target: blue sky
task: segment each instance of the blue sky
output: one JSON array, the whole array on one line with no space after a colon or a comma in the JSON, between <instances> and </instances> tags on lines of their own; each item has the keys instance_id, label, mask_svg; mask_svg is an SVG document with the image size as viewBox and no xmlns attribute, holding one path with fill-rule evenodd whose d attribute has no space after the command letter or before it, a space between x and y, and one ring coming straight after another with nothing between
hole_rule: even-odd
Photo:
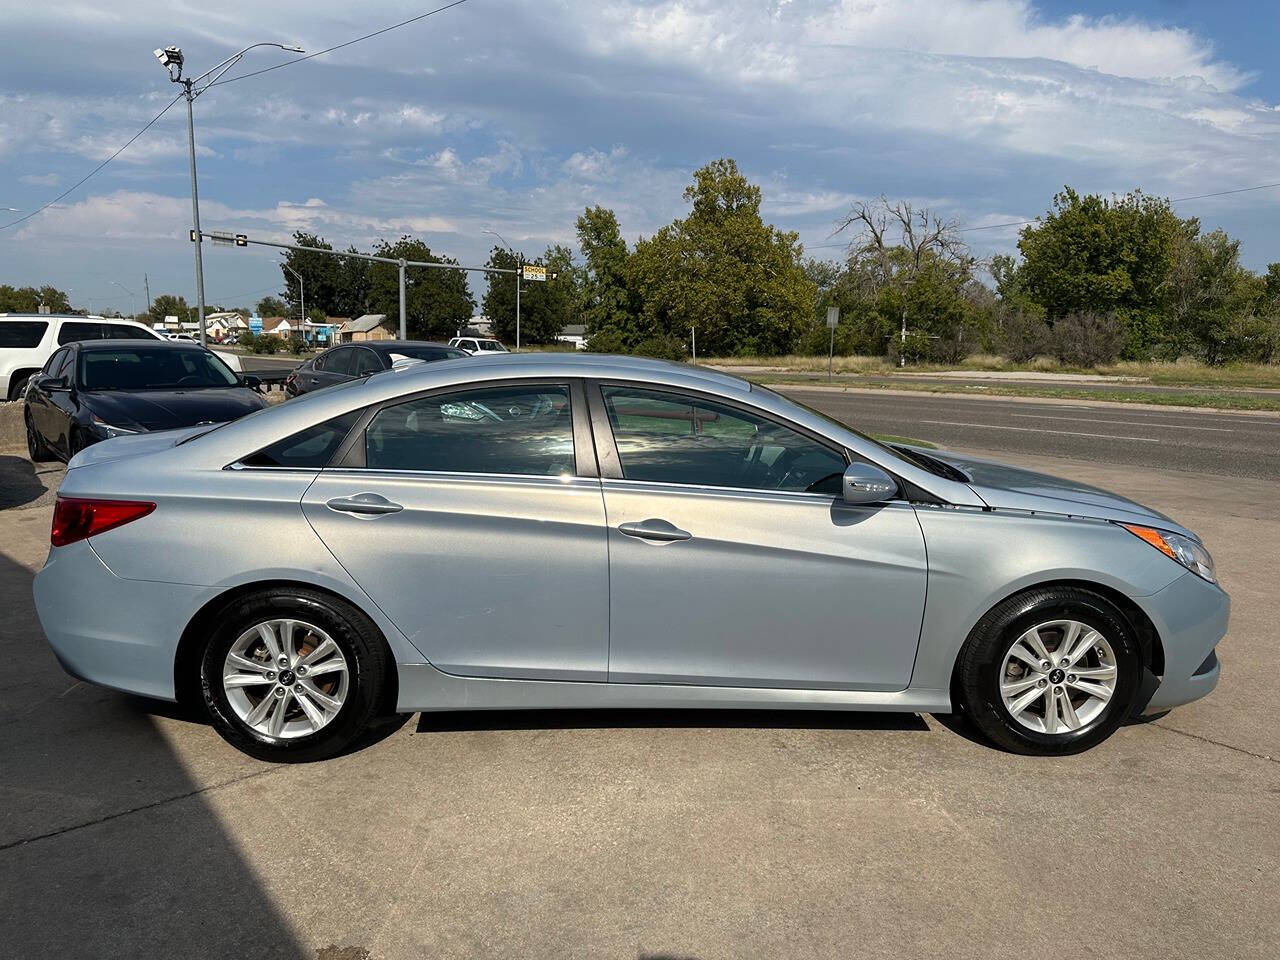
<instances>
[{"instance_id":1,"label":"blue sky","mask_svg":"<svg viewBox=\"0 0 1280 960\"><path fill-rule=\"evenodd\" d=\"M1272 65L1280 14L1265 2L1177 0L718 0L471 0L455 10L319 59L209 91L196 105L203 224L281 240L300 228L361 247L408 232L467 263L483 261L494 228L529 255L573 238L573 219L589 203L613 207L632 241L685 212L680 193L697 165L730 155L764 189L766 217L799 234L812 254L835 258L832 223L852 202L881 195L914 200L974 227L1034 217L1064 183L1105 193L1135 187L1176 198L1280 180L1280 68ZM6 54L0 58L0 205L28 212L59 193L125 141L175 93L151 49L177 42L198 72L253 40L276 40L317 50L430 8L431 0L372 4L118 1L12 6L3 15ZM130 299L112 280L140 293L144 270L153 290L193 296L184 113L176 107L118 159L59 205L0 235L0 283L57 283L80 305L128 310ZM1242 238L1245 262L1256 268L1280 257L1280 189L1185 203L1178 210ZM262 249L206 251L206 288L210 301L244 305L279 287L279 272ZM978 254L1014 249L1017 230L1003 227L967 234ZM243 69L275 64L286 55L257 50Z\"/></svg>"}]
</instances>

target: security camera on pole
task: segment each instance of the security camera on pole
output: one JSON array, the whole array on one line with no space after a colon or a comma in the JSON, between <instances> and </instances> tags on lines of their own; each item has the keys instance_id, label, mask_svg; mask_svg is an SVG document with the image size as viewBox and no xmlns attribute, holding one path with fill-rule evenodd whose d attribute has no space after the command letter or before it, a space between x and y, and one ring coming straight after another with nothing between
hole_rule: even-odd
<instances>
[{"instance_id":1,"label":"security camera on pole","mask_svg":"<svg viewBox=\"0 0 1280 960\"><path fill-rule=\"evenodd\" d=\"M182 78L184 58L179 46L171 46L155 50L154 55L168 71L171 82L182 85L188 113L189 157L193 218L192 240L195 246L195 274L200 342L202 346L207 346L202 260L202 237L200 228L193 115L193 100L215 83L250 50L265 46L273 47L291 52L304 53L301 47L269 42L262 42L249 45L196 78ZM194 88L203 82L199 89Z\"/></svg>"}]
</instances>

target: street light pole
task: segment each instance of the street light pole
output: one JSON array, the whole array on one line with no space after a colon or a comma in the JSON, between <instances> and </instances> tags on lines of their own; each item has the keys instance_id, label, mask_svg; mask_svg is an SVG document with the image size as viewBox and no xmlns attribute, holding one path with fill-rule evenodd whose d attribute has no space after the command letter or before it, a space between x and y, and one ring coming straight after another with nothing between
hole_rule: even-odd
<instances>
[{"instance_id":1,"label":"street light pole","mask_svg":"<svg viewBox=\"0 0 1280 960\"><path fill-rule=\"evenodd\" d=\"M407 261L403 257L398 260L399 282L399 340L407 340L406 321L406 271Z\"/></svg>"},{"instance_id":2,"label":"street light pole","mask_svg":"<svg viewBox=\"0 0 1280 960\"><path fill-rule=\"evenodd\" d=\"M520 256L505 240L500 234L493 230L485 228L482 232L495 236L513 255L516 259L515 275L516 283L516 339L515 350L519 353L521 344L521 291L522 265Z\"/></svg>"},{"instance_id":3,"label":"street light pole","mask_svg":"<svg viewBox=\"0 0 1280 960\"><path fill-rule=\"evenodd\" d=\"M193 111L193 100L215 83L250 50L265 46L273 47L292 52L304 53L303 48L271 42L260 42L249 45L196 78L182 78L184 59L180 48L172 46L154 51L156 57L169 72L171 82L181 84L187 104L189 151L193 224L193 237L195 249L195 275L200 342L202 346L207 346L202 258L202 237L199 214ZM195 85L207 80L198 90Z\"/></svg>"},{"instance_id":4,"label":"street light pole","mask_svg":"<svg viewBox=\"0 0 1280 960\"><path fill-rule=\"evenodd\" d=\"M135 295L133 291L116 281L108 281L113 285L120 287L123 290L130 296L131 304L131 318L136 320L136 310Z\"/></svg>"},{"instance_id":5,"label":"street light pole","mask_svg":"<svg viewBox=\"0 0 1280 960\"><path fill-rule=\"evenodd\" d=\"M279 260L273 261L284 269L289 271L297 280L299 284L300 296L301 324L302 322L304 333L307 320L305 308L305 290L303 278L297 271L284 262Z\"/></svg>"}]
</instances>

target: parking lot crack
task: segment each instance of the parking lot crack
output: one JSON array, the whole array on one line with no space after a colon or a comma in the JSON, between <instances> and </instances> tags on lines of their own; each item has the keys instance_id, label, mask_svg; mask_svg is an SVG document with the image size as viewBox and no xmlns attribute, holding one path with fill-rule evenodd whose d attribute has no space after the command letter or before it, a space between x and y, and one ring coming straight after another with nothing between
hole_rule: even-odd
<instances>
[{"instance_id":1,"label":"parking lot crack","mask_svg":"<svg viewBox=\"0 0 1280 960\"><path fill-rule=\"evenodd\" d=\"M108 814L85 822L70 825L48 832L0 844L0 852L71 833L103 824L144 811L151 810L227 787L269 775L284 772L288 767L273 767L268 769L260 770L226 781L206 786L151 802Z\"/></svg>"},{"instance_id":2,"label":"parking lot crack","mask_svg":"<svg viewBox=\"0 0 1280 960\"><path fill-rule=\"evenodd\" d=\"M1218 746L1251 757L1274 763L1280 762L1280 758L1252 751L1217 740L1163 724L1158 722L1148 724L1162 730L1206 743Z\"/></svg>"}]
</instances>

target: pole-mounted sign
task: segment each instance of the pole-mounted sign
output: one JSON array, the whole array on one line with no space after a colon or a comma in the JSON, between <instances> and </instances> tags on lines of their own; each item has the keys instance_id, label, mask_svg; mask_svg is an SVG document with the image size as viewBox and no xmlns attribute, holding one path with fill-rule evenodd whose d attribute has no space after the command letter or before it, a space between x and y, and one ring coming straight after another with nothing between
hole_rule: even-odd
<instances>
[{"instance_id":1,"label":"pole-mounted sign","mask_svg":"<svg viewBox=\"0 0 1280 960\"><path fill-rule=\"evenodd\" d=\"M545 266L526 263L522 265L522 276L525 281L532 281L545 282L548 278L548 273Z\"/></svg>"}]
</instances>

